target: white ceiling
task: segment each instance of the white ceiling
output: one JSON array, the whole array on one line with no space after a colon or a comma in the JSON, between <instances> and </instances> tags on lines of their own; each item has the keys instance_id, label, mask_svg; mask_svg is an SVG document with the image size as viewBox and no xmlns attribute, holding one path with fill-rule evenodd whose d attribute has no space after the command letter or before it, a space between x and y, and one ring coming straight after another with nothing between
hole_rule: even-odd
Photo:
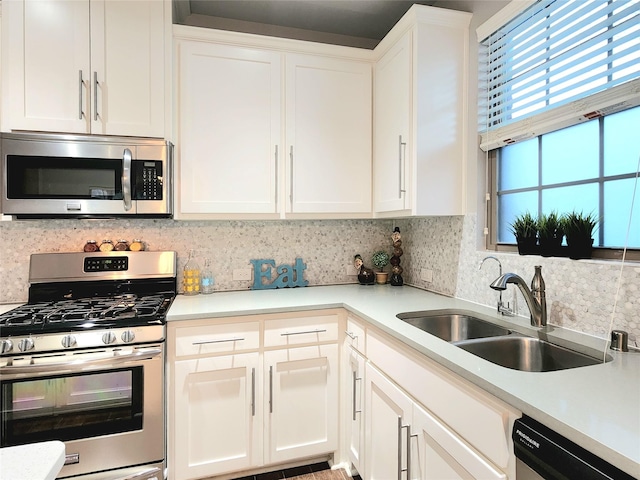
<instances>
[{"instance_id":1,"label":"white ceiling","mask_svg":"<svg viewBox=\"0 0 640 480\"><path fill-rule=\"evenodd\" d=\"M446 6L446 0L282 0L174 0L174 23L243 31L250 33L264 33L264 31L252 31L250 25L270 26L270 34L300 39L300 31L324 34L328 42L356 46L365 46L374 47L413 4Z\"/></svg>"}]
</instances>

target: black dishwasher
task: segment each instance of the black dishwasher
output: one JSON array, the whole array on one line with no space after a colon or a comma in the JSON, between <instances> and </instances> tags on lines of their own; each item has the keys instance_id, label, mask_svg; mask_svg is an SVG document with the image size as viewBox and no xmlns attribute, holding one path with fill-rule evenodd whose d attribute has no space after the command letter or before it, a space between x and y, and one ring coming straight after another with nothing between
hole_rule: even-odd
<instances>
[{"instance_id":1,"label":"black dishwasher","mask_svg":"<svg viewBox=\"0 0 640 480\"><path fill-rule=\"evenodd\" d=\"M515 421L512 434L517 465L517 480L526 480L540 478L547 480L638 480L571 441L528 416L524 416Z\"/></svg>"}]
</instances>

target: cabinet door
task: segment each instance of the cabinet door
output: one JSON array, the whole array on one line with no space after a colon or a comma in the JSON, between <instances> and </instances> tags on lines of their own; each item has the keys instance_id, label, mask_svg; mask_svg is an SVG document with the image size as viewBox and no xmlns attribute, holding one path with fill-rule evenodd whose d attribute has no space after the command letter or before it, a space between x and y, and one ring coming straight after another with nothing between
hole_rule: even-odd
<instances>
[{"instance_id":1,"label":"cabinet door","mask_svg":"<svg viewBox=\"0 0 640 480\"><path fill-rule=\"evenodd\" d=\"M349 408L347 412L348 416L345 419L347 423L347 438L349 453L349 459L356 470L361 473L364 471L364 419L364 401L365 361L364 357L351 347L348 347L349 377L347 380L349 383Z\"/></svg>"},{"instance_id":2,"label":"cabinet door","mask_svg":"<svg viewBox=\"0 0 640 480\"><path fill-rule=\"evenodd\" d=\"M179 158L180 212L185 214L228 213L278 213L278 163L283 154L279 144L281 129L281 53L197 42L184 41L179 44L178 103L179 140L177 150Z\"/></svg>"},{"instance_id":3,"label":"cabinet door","mask_svg":"<svg viewBox=\"0 0 640 480\"><path fill-rule=\"evenodd\" d=\"M270 464L333 452L338 448L338 344L329 344L269 351L264 353L265 378L265 449L266 463Z\"/></svg>"},{"instance_id":4,"label":"cabinet door","mask_svg":"<svg viewBox=\"0 0 640 480\"><path fill-rule=\"evenodd\" d=\"M410 154L412 102L412 63L411 32L407 32L379 61L375 66L374 147L374 203L376 212L398 211L410 208L410 187L411 159Z\"/></svg>"},{"instance_id":5,"label":"cabinet door","mask_svg":"<svg viewBox=\"0 0 640 480\"><path fill-rule=\"evenodd\" d=\"M411 428L412 402L409 397L396 387L375 368L367 363L365 375L366 392L365 397L365 463L364 478L368 480L405 480L407 464L407 430Z\"/></svg>"},{"instance_id":6,"label":"cabinet door","mask_svg":"<svg viewBox=\"0 0 640 480\"><path fill-rule=\"evenodd\" d=\"M164 2L155 0L119 1L91 0L91 66L90 81L92 86L91 133L99 134L156 137L164 137L165 118L164 113L165 93Z\"/></svg>"},{"instance_id":7,"label":"cabinet door","mask_svg":"<svg viewBox=\"0 0 640 480\"><path fill-rule=\"evenodd\" d=\"M262 399L260 386L259 352L243 354L175 361L175 374L173 442L174 476L176 480L205 477L262 465Z\"/></svg>"},{"instance_id":8,"label":"cabinet door","mask_svg":"<svg viewBox=\"0 0 640 480\"><path fill-rule=\"evenodd\" d=\"M436 418L418 405L414 403L413 410L412 433L417 435L417 442L412 442L413 452L411 456L412 462L412 479L429 480L507 480L507 475L492 464L444 425Z\"/></svg>"},{"instance_id":9,"label":"cabinet door","mask_svg":"<svg viewBox=\"0 0 640 480\"><path fill-rule=\"evenodd\" d=\"M333 59L308 55L288 55L286 69L286 106L287 212L298 213L365 213L371 211L371 69L370 63Z\"/></svg>"},{"instance_id":10,"label":"cabinet door","mask_svg":"<svg viewBox=\"0 0 640 480\"><path fill-rule=\"evenodd\" d=\"M32 130L77 133L89 133L90 81L89 0L32 0L3 2L3 21L8 31L8 45L4 45L8 60L9 78L5 93L10 99L9 128L15 130Z\"/></svg>"}]
</instances>

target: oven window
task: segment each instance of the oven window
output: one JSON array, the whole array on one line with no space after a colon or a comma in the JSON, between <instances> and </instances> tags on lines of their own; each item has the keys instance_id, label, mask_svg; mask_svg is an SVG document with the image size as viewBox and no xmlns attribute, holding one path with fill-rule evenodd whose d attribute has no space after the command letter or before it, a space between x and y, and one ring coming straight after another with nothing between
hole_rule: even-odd
<instances>
[{"instance_id":1,"label":"oven window","mask_svg":"<svg viewBox=\"0 0 640 480\"><path fill-rule=\"evenodd\" d=\"M56 158L29 156L7 155L7 175L11 180L7 186L7 196L11 199L82 199L119 200L123 198L120 179L122 175L122 159L77 159L60 157Z\"/></svg>"},{"instance_id":2,"label":"oven window","mask_svg":"<svg viewBox=\"0 0 640 480\"><path fill-rule=\"evenodd\" d=\"M143 381L143 366L126 369L77 374L47 378L2 381L2 409L1 413L2 447L42 441L57 440L65 441L138 430L142 429Z\"/></svg>"}]
</instances>

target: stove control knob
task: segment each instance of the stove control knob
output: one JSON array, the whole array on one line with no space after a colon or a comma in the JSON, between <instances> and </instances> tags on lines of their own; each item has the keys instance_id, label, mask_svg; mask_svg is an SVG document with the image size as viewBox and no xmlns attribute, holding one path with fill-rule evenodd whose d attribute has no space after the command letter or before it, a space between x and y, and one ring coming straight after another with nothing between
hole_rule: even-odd
<instances>
[{"instance_id":1,"label":"stove control knob","mask_svg":"<svg viewBox=\"0 0 640 480\"><path fill-rule=\"evenodd\" d=\"M107 332L102 335L102 342L105 344L111 344L115 342L116 340L116 335L112 332Z\"/></svg>"},{"instance_id":2,"label":"stove control knob","mask_svg":"<svg viewBox=\"0 0 640 480\"><path fill-rule=\"evenodd\" d=\"M1 341L0 342L0 354L4 353L8 353L12 351L13 347L13 344L11 340L3 340Z\"/></svg>"},{"instance_id":3,"label":"stove control knob","mask_svg":"<svg viewBox=\"0 0 640 480\"><path fill-rule=\"evenodd\" d=\"M67 335L62 338L61 343L64 348L68 348L76 346L77 342L75 336L71 335Z\"/></svg>"},{"instance_id":4,"label":"stove control knob","mask_svg":"<svg viewBox=\"0 0 640 480\"><path fill-rule=\"evenodd\" d=\"M122 333L121 338L123 342L128 343L133 342L135 338L135 334L132 330L127 330Z\"/></svg>"},{"instance_id":5,"label":"stove control knob","mask_svg":"<svg viewBox=\"0 0 640 480\"><path fill-rule=\"evenodd\" d=\"M29 338L25 338L20 340L18 344L18 348L21 352L25 352L34 349L34 343L33 339Z\"/></svg>"}]
</instances>

